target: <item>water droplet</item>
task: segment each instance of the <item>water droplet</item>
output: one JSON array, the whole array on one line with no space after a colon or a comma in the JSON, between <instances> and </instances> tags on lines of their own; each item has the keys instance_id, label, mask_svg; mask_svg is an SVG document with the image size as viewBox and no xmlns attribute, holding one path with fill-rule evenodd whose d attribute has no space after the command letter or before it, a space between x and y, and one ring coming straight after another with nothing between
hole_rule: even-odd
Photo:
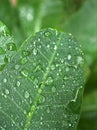
<instances>
[{"instance_id":1,"label":"water droplet","mask_svg":"<svg viewBox=\"0 0 97 130\"><path fill-rule=\"evenodd\" d=\"M68 72L69 71L69 67L66 67L66 71Z\"/></svg>"},{"instance_id":2,"label":"water droplet","mask_svg":"<svg viewBox=\"0 0 97 130\"><path fill-rule=\"evenodd\" d=\"M9 95L7 94L9 94L9 90L7 89L5 89L5 94Z\"/></svg>"},{"instance_id":3,"label":"water droplet","mask_svg":"<svg viewBox=\"0 0 97 130\"><path fill-rule=\"evenodd\" d=\"M25 50L21 53L23 53L23 56L29 56L30 55L30 51L25 51Z\"/></svg>"},{"instance_id":4,"label":"water droplet","mask_svg":"<svg viewBox=\"0 0 97 130\"><path fill-rule=\"evenodd\" d=\"M51 70L55 70L55 66L53 65L51 65Z\"/></svg>"},{"instance_id":5,"label":"water droplet","mask_svg":"<svg viewBox=\"0 0 97 130\"><path fill-rule=\"evenodd\" d=\"M18 70L19 69L19 65L15 65L15 69Z\"/></svg>"},{"instance_id":6,"label":"water droplet","mask_svg":"<svg viewBox=\"0 0 97 130\"><path fill-rule=\"evenodd\" d=\"M7 81L7 79L5 77L3 81L5 84Z\"/></svg>"},{"instance_id":7,"label":"water droplet","mask_svg":"<svg viewBox=\"0 0 97 130\"><path fill-rule=\"evenodd\" d=\"M20 82L18 80L16 84L17 86L18 88L20 86Z\"/></svg>"},{"instance_id":8,"label":"water droplet","mask_svg":"<svg viewBox=\"0 0 97 130\"><path fill-rule=\"evenodd\" d=\"M27 58L25 57L21 59L21 64L26 64L27 62Z\"/></svg>"},{"instance_id":9,"label":"water droplet","mask_svg":"<svg viewBox=\"0 0 97 130\"><path fill-rule=\"evenodd\" d=\"M25 116L27 113L25 109L24 112Z\"/></svg>"},{"instance_id":10,"label":"water droplet","mask_svg":"<svg viewBox=\"0 0 97 130\"><path fill-rule=\"evenodd\" d=\"M27 77L28 75L28 71L26 70L22 70L21 73L24 77Z\"/></svg>"},{"instance_id":11,"label":"water droplet","mask_svg":"<svg viewBox=\"0 0 97 130\"><path fill-rule=\"evenodd\" d=\"M52 92L56 92L56 87L53 86L52 88Z\"/></svg>"},{"instance_id":12,"label":"water droplet","mask_svg":"<svg viewBox=\"0 0 97 130\"><path fill-rule=\"evenodd\" d=\"M48 106L47 110L47 113L50 113L50 108Z\"/></svg>"},{"instance_id":13,"label":"water droplet","mask_svg":"<svg viewBox=\"0 0 97 130\"><path fill-rule=\"evenodd\" d=\"M69 124L69 127L71 127L71 124Z\"/></svg>"},{"instance_id":14,"label":"water droplet","mask_svg":"<svg viewBox=\"0 0 97 130\"><path fill-rule=\"evenodd\" d=\"M43 34L47 37L49 37L50 33L51 32L46 32Z\"/></svg>"},{"instance_id":15,"label":"water droplet","mask_svg":"<svg viewBox=\"0 0 97 130\"><path fill-rule=\"evenodd\" d=\"M17 50L16 47L17 46L13 43L9 43L8 45L7 43L7 49L11 51L13 51Z\"/></svg>"},{"instance_id":16,"label":"water droplet","mask_svg":"<svg viewBox=\"0 0 97 130\"><path fill-rule=\"evenodd\" d=\"M32 54L37 55L37 51L34 47L33 52L34 53Z\"/></svg>"},{"instance_id":17,"label":"water droplet","mask_svg":"<svg viewBox=\"0 0 97 130\"><path fill-rule=\"evenodd\" d=\"M50 45L48 43L47 48L50 48Z\"/></svg>"},{"instance_id":18,"label":"water droplet","mask_svg":"<svg viewBox=\"0 0 97 130\"><path fill-rule=\"evenodd\" d=\"M69 61L71 59L71 55L69 54L67 58L68 58Z\"/></svg>"},{"instance_id":19,"label":"water droplet","mask_svg":"<svg viewBox=\"0 0 97 130\"><path fill-rule=\"evenodd\" d=\"M52 77L48 77L47 82L46 80L46 84L51 84L53 81Z\"/></svg>"},{"instance_id":20,"label":"water droplet","mask_svg":"<svg viewBox=\"0 0 97 130\"><path fill-rule=\"evenodd\" d=\"M44 103L45 101L45 97L41 95L40 95L39 99L39 103Z\"/></svg>"},{"instance_id":21,"label":"water droplet","mask_svg":"<svg viewBox=\"0 0 97 130\"><path fill-rule=\"evenodd\" d=\"M69 78L66 76L64 76L64 80L67 80Z\"/></svg>"},{"instance_id":22,"label":"water droplet","mask_svg":"<svg viewBox=\"0 0 97 130\"><path fill-rule=\"evenodd\" d=\"M38 93L41 94L42 93L42 89L38 89Z\"/></svg>"},{"instance_id":23,"label":"water droplet","mask_svg":"<svg viewBox=\"0 0 97 130\"><path fill-rule=\"evenodd\" d=\"M57 46L55 44L54 49L55 50L57 50Z\"/></svg>"},{"instance_id":24,"label":"water droplet","mask_svg":"<svg viewBox=\"0 0 97 130\"><path fill-rule=\"evenodd\" d=\"M81 56L77 56L77 64L82 64L83 62L83 58Z\"/></svg>"},{"instance_id":25,"label":"water droplet","mask_svg":"<svg viewBox=\"0 0 97 130\"><path fill-rule=\"evenodd\" d=\"M28 96L30 96L28 91L25 92L25 97L26 99L30 97Z\"/></svg>"}]
</instances>

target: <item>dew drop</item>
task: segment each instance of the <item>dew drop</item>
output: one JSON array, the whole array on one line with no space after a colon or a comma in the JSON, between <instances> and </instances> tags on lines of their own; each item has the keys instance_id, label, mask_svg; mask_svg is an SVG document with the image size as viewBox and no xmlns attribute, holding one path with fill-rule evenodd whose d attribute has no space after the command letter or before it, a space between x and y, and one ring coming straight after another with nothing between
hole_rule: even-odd
<instances>
[{"instance_id":1,"label":"dew drop","mask_svg":"<svg viewBox=\"0 0 97 130\"><path fill-rule=\"evenodd\" d=\"M45 97L41 95L39 98L39 103L44 103L45 101Z\"/></svg>"},{"instance_id":2,"label":"dew drop","mask_svg":"<svg viewBox=\"0 0 97 130\"><path fill-rule=\"evenodd\" d=\"M26 70L22 70L21 73L24 77L27 77L28 75L28 71Z\"/></svg>"},{"instance_id":3,"label":"dew drop","mask_svg":"<svg viewBox=\"0 0 97 130\"><path fill-rule=\"evenodd\" d=\"M51 67L51 70L55 70L55 66L53 64Z\"/></svg>"},{"instance_id":4,"label":"dew drop","mask_svg":"<svg viewBox=\"0 0 97 130\"><path fill-rule=\"evenodd\" d=\"M28 91L25 92L25 97L26 99L30 97L28 96L30 96Z\"/></svg>"},{"instance_id":5,"label":"dew drop","mask_svg":"<svg viewBox=\"0 0 97 130\"><path fill-rule=\"evenodd\" d=\"M18 88L20 86L20 82L18 80L16 84L17 86Z\"/></svg>"},{"instance_id":6,"label":"dew drop","mask_svg":"<svg viewBox=\"0 0 97 130\"><path fill-rule=\"evenodd\" d=\"M52 88L52 92L56 92L56 87L53 86Z\"/></svg>"},{"instance_id":7,"label":"dew drop","mask_svg":"<svg viewBox=\"0 0 97 130\"><path fill-rule=\"evenodd\" d=\"M25 51L25 50L21 53L23 53L23 56L29 56L30 55L30 51Z\"/></svg>"},{"instance_id":8,"label":"dew drop","mask_svg":"<svg viewBox=\"0 0 97 130\"><path fill-rule=\"evenodd\" d=\"M8 45L7 43L7 49L11 51L17 50L16 47L17 46L13 43L9 43Z\"/></svg>"},{"instance_id":9,"label":"dew drop","mask_svg":"<svg viewBox=\"0 0 97 130\"><path fill-rule=\"evenodd\" d=\"M50 45L48 43L47 48L50 48Z\"/></svg>"},{"instance_id":10,"label":"dew drop","mask_svg":"<svg viewBox=\"0 0 97 130\"><path fill-rule=\"evenodd\" d=\"M77 56L77 64L82 64L83 62L83 58L81 56Z\"/></svg>"},{"instance_id":11,"label":"dew drop","mask_svg":"<svg viewBox=\"0 0 97 130\"><path fill-rule=\"evenodd\" d=\"M66 71L68 72L69 71L69 67L66 67Z\"/></svg>"},{"instance_id":12,"label":"dew drop","mask_svg":"<svg viewBox=\"0 0 97 130\"><path fill-rule=\"evenodd\" d=\"M43 89L38 89L38 93L41 94L42 90Z\"/></svg>"},{"instance_id":13,"label":"dew drop","mask_svg":"<svg viewBox=\"0 0 97 130\"><path fill-rule=\"evenodd\" d=\"M15 65L15 69L18 70L19 69L19 65Z\"/></svg>"},{"instance_id":14,"label":"dew drop","mask_svg":"<svg viewBox=\"0 0 97 130\"><path fill-rule=\"evenodd\" d=\"M5 94L9 95L7 94L9 94L9 90L7 89L5 89Z\"/></svg>"},{"instance_id":15,"label":"dew drop","mask_svg":"<svg viewBox=\"0 0 97 130\"><path fill-rule=\"evenodd\" d=\"M71 55L69 54L67 58L68 58L69 61L71 59Z\"/></svg>"},{"instance_id":16,"label":"dew drop","mask_svg":"<svg viewBox=\"0 0 97 130\"><path fill-rule=\"evenodd\" d=\"M3 81L5 84L7 81L7 79L5 77Z\"/></svg>"},{"instance_id":17,"label":"dew drop","mask_svg":"<svg viewBox=\"0 0 97 130\"><path fill-rule=\"evenodd\" d=\"M55 50L57 50L57 46L55 44L54 49Z\"/></svg>"},{"instance_id":18,"label":"dew drop","mask_svg":"<svg viewBox=\"0 0 97 130\"><path fill-rule=\"evenodd\" d=\"M54 80L50 77L49 76L46 82L46 84L51 84L53 81Z\"/></svg>"},{"instance_id":19,"label":"dew drop","mask_svg":"<svg viewBox=\"0 0 97 130\"><path fill-rule=\"evenodd\" d=\"M69 124L69 127L71 127L71 124Z\"/></svg>"},{"instance_id":20,"label":"dew drop","mask_svg":"<svg viewBox=\"0 0 97 130\"><path fill-rule=\"evenodd\" d=\"M32 54L37 55L37 51L34 47L33 52L34 53Z\"/></svg>"},{"instance_id":21,"label":"dew drop","mask_svg":"<svg viewBox=\"0 0 97 130\"><path fill-rule=\"evenodd\" d=\"M50 108L48 107L46 111L48 112L46 113L50 113Z\"/></svg>"},{"instance_id":22,"label":"dew drop","mask_svg":"<svg viewBox=\"0 0 97 130\"><path fill-rule=\"evenodd\" d=\"M47 38L50 34L50 32L45 32L44 34Z\"/></svg>"},{"instance_id":23,"label":"dew drop","mask_svg":"<svg viewBox=\"0 0 97 130\"><path fill-rule=\"evenodd\" d=\"M21 64L26 64L27 62L27 58L25 57L21 59Z\"/></svg>"}]
</instances>

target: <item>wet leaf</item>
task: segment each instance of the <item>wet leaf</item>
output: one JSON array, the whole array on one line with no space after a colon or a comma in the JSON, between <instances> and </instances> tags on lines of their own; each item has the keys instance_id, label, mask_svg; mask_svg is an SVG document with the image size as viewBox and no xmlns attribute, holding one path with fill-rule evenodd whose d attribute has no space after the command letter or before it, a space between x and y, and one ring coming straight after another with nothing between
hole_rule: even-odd
<instances>
[{"instance_id":1,"label":"wet leaf","mask_svg":"<svg viewBox=\"0 0 97 130\"><path fill-rule=\"evenodd\" d=\"M0 75L0 129L30 130L55 130L53 129L60 130L75 130L77 126L80 115L80 109L82 101L82 97L84 80L84 61L82 52L79 45L72 35L63 33L52 29L46 29L36 33L33 38L32 36L24 42L20 48L7 65Z\"/></svg>"},{"instance_id":2,"label":"wet leaf","mask_svg":"<svg viewBox=\"0 0 97 130\"><path fill-rule=\"evenodd\" d=\"M11 58L15 53L17 49L16 50L16 45L15 45L13 37L11 36L9 32L7 27L1 22L0 23L0 70L1 72L8 63L11 59Z\"/></svg>"}]
</instances>

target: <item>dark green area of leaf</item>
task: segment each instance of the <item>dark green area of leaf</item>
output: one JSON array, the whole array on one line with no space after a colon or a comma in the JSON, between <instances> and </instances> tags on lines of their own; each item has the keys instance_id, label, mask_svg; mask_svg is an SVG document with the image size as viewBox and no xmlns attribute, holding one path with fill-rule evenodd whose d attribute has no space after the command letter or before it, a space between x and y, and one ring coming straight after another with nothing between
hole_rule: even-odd
<instances>
[{"instance_id":1,"label":"dark green area of leaf","mask_svg":"<svg viewBox=\"0 0 97 130\"><path fill-rule=\"evenodd\" d=\"M35 34L33 38L32 35L29 39L25 41L17 52L13 57L8 63L6 67L0 75L0 125L1 129L5 129L26 130L52 130L56 129L57 130L61 129L62 130L75 130L77 126L80 115L80 107L82 102L82 98L84 79L84 63L82 51L80 49L79 45L75 39L70 35L62 33L52 29L46 29Z\"/></svg>"}]
</instances>

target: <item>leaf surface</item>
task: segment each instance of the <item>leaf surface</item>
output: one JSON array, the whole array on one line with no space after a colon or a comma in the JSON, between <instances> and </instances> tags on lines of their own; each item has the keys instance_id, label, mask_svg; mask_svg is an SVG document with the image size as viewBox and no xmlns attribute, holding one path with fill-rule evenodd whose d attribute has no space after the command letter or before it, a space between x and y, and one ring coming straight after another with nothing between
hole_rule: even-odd
<instances>
[{"instance_id":1,"label":"leaf surface","mask_svg":"<svg viewBox=\"0 0 97 130\"><path fill-rule=\"evenodd\" d=\"M82 101L82 97L84 80L84 62L83 55L78 43L71 35L62 33L52 29L45 29L35 34L34 37L31 37L24 42L20 48L7 65L0 75L0 129L19 130L55 130L53 129L60 130L75 130L77 126L80 115L80 109Z\"/></svg>"},{"instance_id":2,"label":"leaf surface","mask_svg":"<svg viewBox=\"0 0 97 130\"><path fill-rule=\"evenodd\" d=\"M15 44L14 41L13 37L11 36L9 32L7 27L1 22L0 23L0 70L1 72L10 60L13 55L13 53L14 55L17 49Z\"/></svg>"}]
</instances>

